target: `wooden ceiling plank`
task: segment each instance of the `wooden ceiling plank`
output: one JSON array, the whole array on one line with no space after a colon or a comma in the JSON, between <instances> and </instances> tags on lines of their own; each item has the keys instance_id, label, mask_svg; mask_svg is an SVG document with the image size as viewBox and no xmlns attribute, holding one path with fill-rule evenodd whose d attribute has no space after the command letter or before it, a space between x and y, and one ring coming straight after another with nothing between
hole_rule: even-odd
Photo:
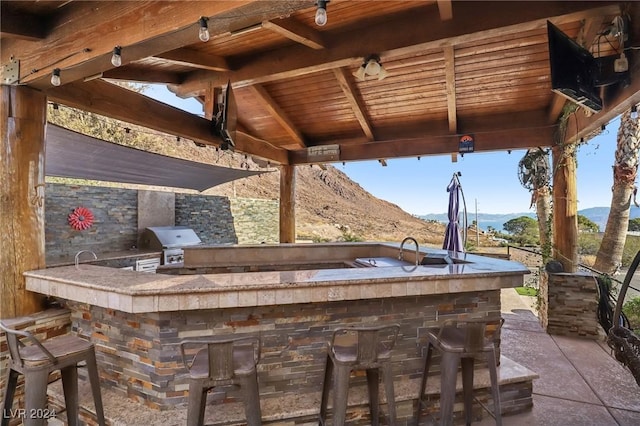
<instances>
[{"instance_id":1,"label":"wooden ceiling plank","mask_svg":"<svg viewBox=\"0 0 640 426\"><path fill-rule=\"evenodd\" d=\"M262 28L268 29L285 37L291 40L316 50L325 49L326 45L320 33L317 31L300 23L292 18L283 18L275 20L262 22Z\"/></svg>"},{"instance_id":2,"label":"wooden ceiling plank","mask_svg":"<svg viewBox=\"0 0 640 426\"><path fill-rule=\"evenodd\" d=\"M408 55L441 48L446 44L455 45L473 40L543 28L548 18L555 22L602 14L616 14L620 7L616 4L597 2L561 2L541 3L531 8L523 8L516 2L499 2L487 5L485 9L490 14L480 19L477 6L472 2L456 3L456 13L453 19L443 23L438 16L431 16L413 11L385 19L384 25L372 25L349 32L327 33L325 37L331 49L310 51L303 46L296 46L273 50L260 55L253 55L239 63L235 72L218 74L200 71L189 76L181 86L172 88L175 93L182 97L198 95L207 80L220 85L230 78L233 82L234 87L238 87L289 78L359 63L362 58L374 52L383 56Z\"/></svg>"},{"instance_id":3,"label":"wooden ceiling plank","mask_svg":"<svg viewBox=\"0 0 640 426\"><path fill-rule=\"evenodd\" d=\"M449 126L449 131L454 134L457 133L457 115L456 92L456 82L455 59L454 46L445 46L444 50L445 66L445 80L447 103Z\"/></svg>"},{"instance_id":4,"label":"wooden ceiling plank","mask_svg":"<svg viewBox=\"0 0 640 426\"><path fill-rule=\"evenodd\" d=\"M64 86L51 88L47 92L47 97L51 101L145 127L205 144L219 146L222 141L211 132L211 122L204 118L194 115L135 92L101 80L94 80L83 83L71 83ZM236 150L282 164L288 164L287 152L240 131L237 133Z\"/></svg>"},{"instance_id":5,"label":"wooden ceiling plank","mask_svg":"<svg viewBox=\"0 0 640 426\"><path fill-rule=\"evenodd\" d=\"M280 124L291 137L298 146L304 147L306 146L304 138L296 126L289 118L286 113L268 93L265 88L260 85L253 85L251 89L256 100L269 111L270 115Z\"/></svg>"},{"instance_id":6,"label":"wooden ceiling plank","mask_svg":"<svg viewBox=\"0 0 640 426\"><path fill-rule=\"evenodd\" d=\"M307 0L268 2L253 0L236 0L232 1L199 1L195 2L161 1L146 2L134 1L75 2L63 9L61 15L45 39L37 42L11 39L4 41L0 54L1 62L6 62L11 55L20 60L23 73L20 78L21 84L27 84L32 87L46 90L49 86L50 72L55 67L61 68L63 85L113 68L110 62L111 53L115 45L121 45L124 64L196 43L200 16L212 17L209 22L209 29L212 37L229 31L228 25L238 13L249 13L274 17L310 6Z\"/></svg>"},{"instance_id":7,"label":"wooden ceiling plank","mask_svg":"<svg viewBox=\"0 0 640 426\"><path fill-rule=\"evenodd\" d=\"M24 12L14 11L10 3L3 2L2 7L0 7L0 37L14 38L29 41L37 41L45 38L48 27L48 23L46 19L37 15Z\"/></svg>"},{"instance_id":8,"label":"wooden ceiling plank","mask_svg":"<svg viewBox=\"0 0 640 426\"><path fill-rule=\"evenodd\" d=\"M367 109L362 98L359 94L357 89L353 83L352 79L347 70L343 68L334 69L334 74L353 112L368 140L372 142L375 138L370 121L367 116Z\"/></svg>"},{"instance_id":9,"label":"wooden ceiling plank","mask_svg":"<svg viewBox=\"0 0 640 426\"><path fill-rule=\"evenodd\" d=\"M451 0L437 0L438 9L440 18L443 21L451 20L453 17L452 3Z\"/></svg>"},{"instance_id":10,"label":"wooden ceiling plank","mask_svg":"<svg viewBox=\"0 0 640 426\"><path fill-rule=\"evenodd\" d=\"M189 67L217 71L230 71L231 69L225 58L219 56L207 54L187 48L181 48L166 52L153 56L162 59L171 63Z\"/></svg>"}]
</instances>

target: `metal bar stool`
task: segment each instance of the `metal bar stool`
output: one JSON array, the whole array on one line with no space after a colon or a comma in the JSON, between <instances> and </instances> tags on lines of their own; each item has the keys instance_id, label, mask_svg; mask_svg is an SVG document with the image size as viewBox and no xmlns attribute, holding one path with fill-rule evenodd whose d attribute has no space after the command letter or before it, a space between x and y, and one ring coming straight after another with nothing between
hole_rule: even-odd
<instances>
[{"instance_id":1,"label":"metal bar stool","mask_svg":"<svg viewBox=\"0 0 640 426\"><path fill-rule=\"evenodd\" d=\"M19 373L25 376L25 426L44 425L47 419L42 415L47 405L47 389L49 373L57 370L61 371L68 425L74 426L79 424L78 413L78 377L77 373L78 363L85 361L93 395L98 424L105 425L105 421L94 344L74 335L65 335L52 338L42 342L35 338L30 332L11 329L0 320L0 330L5 332L10 356L7 381L3 406L3 413L9 413L12 406ZM9 416L3 415L1 425L5 426L9 424Z\"/></svg>"},{"instance_id":2,"label":"metal bar stool","mask_svg":"<svg viewBox=\"0 0 640 426\"><path fill-rule=\"evenodd\" d=\"M379 370L382 370L389 415L389 425L395 425L396 419L396 414L393 377L391 362L391 352L395 344L399 330L399 325L394 324L385 326L340 328L335 330L329 343L322 394L319 424L324 425L326 421L328 397L331 380L333 376L333 424L337 426L345 425L348 391L350 374L354 370L365 370L367 378L371 419L371 424L375 426L379 425L379 404L378 400Z\"/></svg>"},{"instance_id":3,"label":"metal bar stool","mask_svg":"<svg viewBox=\"0 0 640 426\"><path fill-rule=\"evenodd\" d=\"M441 390L440 394L441 414L441 425L453 425L453 408L456 392L456 383L458 364L462 365L463 394L466 426L472 423L472 414L474 359L486 355L490 375L492 395L494 402L494 417L497 425L501 426L501 418L500 395L497 375L495 347L494 341L505 319L501 319L490 339L485 336L486 327L489 322L485 319L446 320L439 329L432 329L427 331L428 345L425 362L418 398L416 417L416 425L419 425L425 390L434 347L441 353Z\"/></svg>"},{"instance_id":4,"label":"metal bar stool","mask_svg":"<svg viewBox=\"0 0 640 426\"><path fill-rule=\"evenodd\" d=\"M249 426L261 426L261 413L257 372L256 367L260 359L260 340L256 337L241 337L231 339L185 340L181 342L181 351L184 363L189 372L189 394L187 418L187 426L200 426L204 424L204 419L207 391L215 387L234 385L239 387L244 396L246 421ZM191 361L187 361L187 351L197 350Z\"/></svg>"}]
</instances>

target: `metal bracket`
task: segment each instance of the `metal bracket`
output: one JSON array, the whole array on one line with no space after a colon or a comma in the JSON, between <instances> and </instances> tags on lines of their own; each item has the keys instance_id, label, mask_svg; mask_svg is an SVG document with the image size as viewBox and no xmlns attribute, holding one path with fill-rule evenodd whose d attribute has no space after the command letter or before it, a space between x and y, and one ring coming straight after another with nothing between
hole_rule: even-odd
<instances>
[{"instance_id":1,"label":"metal bracket","mask_svg":"<svg viewBox=\"0 0 640 426\"><path fill-rule=\"evenodd\" d=\"M9 63L2 65L2 68L0 70L0 79L2 83L6 85L15 84L19 83L20 73L20 67L19 60L12 59Z\"/></svg>"}]
</instances>

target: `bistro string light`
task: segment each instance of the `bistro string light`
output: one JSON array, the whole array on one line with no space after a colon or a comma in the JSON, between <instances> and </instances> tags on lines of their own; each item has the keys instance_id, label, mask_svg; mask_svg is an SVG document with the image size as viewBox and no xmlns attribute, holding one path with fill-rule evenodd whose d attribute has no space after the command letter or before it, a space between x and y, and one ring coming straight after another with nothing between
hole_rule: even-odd
<instances>
[{"instance_id":1,"label":"bistro string light","mask_svg":"<svg viewBox=\"0 0 640 426\"><path fill-rule=\"evenodd\" d=\"M208 18L203 16L204 17L200 17L199 22L199 39L203 42L208 42L210 39L210 35L208 27Z\"/></svg>"},{"instance_id":2,"label":"bistro string light","mask_svg":"<svg viewBox=\"0 0 640 426\"><path fill-rule=\"evenodd\" d=\"M327 15L326 6L329 1L330 0L318 0L317 3L317 8L315 16L315 21L316 25L321 26L327 25L326 24L328 19Z\"/></svg>"},{"instance_id":3,"label":"bistro string light","mask_svg":"<svg viewBox=\"0 0 640 426\"><path fill-rule=\"evenodd\" d=\"M61 85L61 78L60 76L61 72L60 68L54 68L52 72L51 80L51 84L56 87Z\"/></svg>"},{"instance_id":4,"label":"bistro string light","mask_svg":"<svg viewBox=\"0 0 640 426\"><path fill-rule=\"evenodd\" d=\"M111 62L114 67L120 67L122 64L122 58L121 54L122 48L118 45L114 47L111 59Z\"/></svg>"}]
</instances>

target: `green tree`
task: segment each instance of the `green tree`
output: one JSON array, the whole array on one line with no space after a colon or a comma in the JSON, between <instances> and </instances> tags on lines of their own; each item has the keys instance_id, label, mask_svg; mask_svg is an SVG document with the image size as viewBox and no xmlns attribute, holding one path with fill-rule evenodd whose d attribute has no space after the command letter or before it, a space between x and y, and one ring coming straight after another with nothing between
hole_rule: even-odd
<instances>
[{"instance_id":1,"label":"green tree","mask_svg":"<svg viewBox=\"0 0 640 426\"><path fill-rule=\"evenodd\" d=\"M630 220L629 219L628 231L640 231L640 218L635 218Z\"/></svg>"},{"instance_id":2,"label":"green tree","mask_svg":"<svg viewBox=\"0 0 640 426\"><path fill-rule=\"evenodd\" d=\"M578 215L577 218L578 224L578 228L580 232L599 232L599 226L585 216L581 215Z\"/></svg>"},{"instance_id":3,"label":"green tree","mask_svg":"<svg viewBox=\"0 0 640 426\"><path fill-rule=\"evenodd\" d=\"M540 239L537 221L530 217L526 216L522 216L510 220L503 224L503 228L512 235L512 239L513 241L522 245L538 245Z\"/></svg>"}]
</instances>

